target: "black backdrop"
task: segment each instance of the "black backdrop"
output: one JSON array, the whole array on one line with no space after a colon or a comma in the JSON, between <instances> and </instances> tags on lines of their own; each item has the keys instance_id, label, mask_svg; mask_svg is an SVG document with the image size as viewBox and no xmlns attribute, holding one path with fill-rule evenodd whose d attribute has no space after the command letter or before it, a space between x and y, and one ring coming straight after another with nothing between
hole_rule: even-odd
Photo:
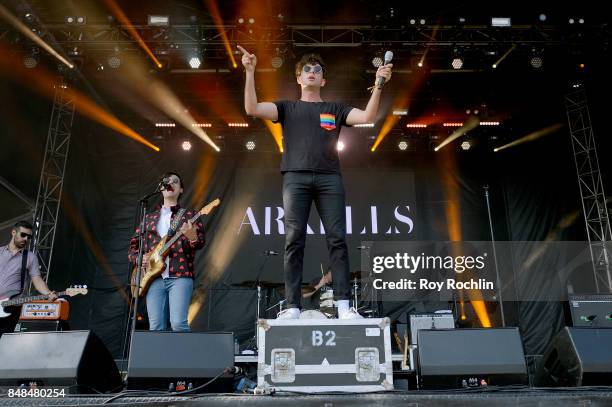
<instances>
[{"instance_id":1,"label":"black backdrop","mask_svg":"<svg viewBox=\"0 0 612 407\"><path fill-rule=\"evenodd\" d=\"M72 327L93 329L103 338L113 353L120 355L127 311L126 302L120 293L127 280L128 266L126 256L128 242L133 233L137 199L155 186L159 174L169 169L179 170L188 185L182 202L196 208L216 197L222 197L223 203L206 221L208 245L197 258L196 267L198 274L194 302L202 305L191 324L195 330L232 330L244 341L252 334L256 299L255 290L231 285L255 278L264 258L260 253L264 250L282 251L283 237L278 234L278 226L272 219L270 235L265 236L265 206L270 206L272 216L281 205L280 176L276 170L280 156L272 153L240 153L217 156L204 145L198 145L189 153L162 146L162 153L155 153L83 120L77 120L65 189L62 222L57 238L51 283L54 287L84 282L91 287L90 296L73 298ZM495 234L498 240L543 240L558 224L562 217L580 209L568 135L560 133L530 149L498 156L471 154L456 155L456 151L440 154L413 154L409 159L399 153L355 160L343 155L348 202L352 206L355 225L368 225L368 234L360 235L361 226L354 226L354 234L350 236L352 270L358 269L358 257L355 248L361 240L383 239L428 240L450 240L446 209L450 198L445 191L449 184L457 188L460 205L462 240L490 240L483 185L490 184ZM551 336L563 323L560 305L556 303L514 303L508 306L508 324L521 326L528 352L541 352ZM308 237L305 279L317 277L321 263L326 261L325 243L315 216L310 223L316 233ZM394 220L392 210L398 205L413 222L413 228L396 220L401 235L372 235L368 207L372 203L380 213L379 223L386 225ZM282 282L282 255L267 261L260 278L275 282ZM583 227L579 216L575 224L559 232L558 239L580 239ZM560 154L554 165L537 157L555 143ZM252 226L244 224L247 205L251 206L260 230L259 236L253 234ZM270 304L278 297L273 293L267 292ZM385 312L396 316L400 307ZM499 324L499 316L493 315L493 321ZM381 234L388 228L379 226ZM515 165L518 156L522 165Z\"/></svg>"}]
</instances>

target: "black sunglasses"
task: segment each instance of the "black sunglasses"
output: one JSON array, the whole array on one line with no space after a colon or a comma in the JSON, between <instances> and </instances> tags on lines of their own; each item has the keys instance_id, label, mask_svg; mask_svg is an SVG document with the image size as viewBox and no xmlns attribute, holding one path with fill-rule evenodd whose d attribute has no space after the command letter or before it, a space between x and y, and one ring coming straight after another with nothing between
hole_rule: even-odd
<instances>
[{"instance_id":1,"label":"black sunglasses","mask_svg":"<svg viewBox=\"0 0 612 407\"><path fill-rule=\"evenodd\" d=\"M308 73L312 71L313 73L317 74L321 72L322 72L323 68L319 65L312 66L308 65L304 65L303 67L303 71L306 73Z\"/></svg>"},{"instance_id":2,"label":"black sunglasses","mask_svg":"<svg viewBox=\"0 0 612 407\"><path fill-rule=\"evenodd\" d=\"M32 238L32 234L29 234L24 232L20 232L21 239L22 238L26 238L30 239Z\"/></svg>"}]
</instances>

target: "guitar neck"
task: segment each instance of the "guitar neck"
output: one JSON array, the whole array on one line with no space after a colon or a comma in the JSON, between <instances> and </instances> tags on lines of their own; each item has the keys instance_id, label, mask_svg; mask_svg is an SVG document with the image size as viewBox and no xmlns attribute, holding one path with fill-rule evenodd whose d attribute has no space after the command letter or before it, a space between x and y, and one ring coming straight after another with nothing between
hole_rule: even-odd
<instances>
[{"instance_id":1,"label":"guitar neck","mask_svg":"<svg viewBox=\"0 0 612 407\"><path fill-rule=\"evenodd\" d=\"M179 230L175 234L163 247L161 251L162 253L166 253L170 248L179 238L183 236L183 232ZM197 221L197 220L200 216L200 212L198 212L188 221L193 223Z\"/></svg>"},{"instance_id":2,"label":"guitar neck","mask_svg":"<svg viewBox=\"0 0 612 407\"><path fill-rule=\"evenodd\" d=\"M42 300L47 299L48 295L39 295L35 296L23 297L5 301L0 304L3 307L20 305L31 301ZM56 293L58 297L62 296L66 294L66 291Z\"/></svg>"}]
</instances>

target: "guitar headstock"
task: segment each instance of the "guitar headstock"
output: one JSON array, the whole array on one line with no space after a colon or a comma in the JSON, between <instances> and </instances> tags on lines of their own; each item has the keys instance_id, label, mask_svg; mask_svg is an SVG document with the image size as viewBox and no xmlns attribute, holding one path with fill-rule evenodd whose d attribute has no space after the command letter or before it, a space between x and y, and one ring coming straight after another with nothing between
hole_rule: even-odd
<instances>
[{"instance_id":1,"label":"guitar headstock","mask_svg":"<svg viewBox=\"0 0 612 407\"><path fill-rule=\"evenodd\" d=\"M65 295L72 297L78 295L86 295L88 292L87 285L75 285L70 287L65 290Z\"/></svg>"},{"instance_id":2,"label":"guitar headstock","mask_svg":"<svg viewBox=\"0 0 612 407\"><path fill-rule=\"evenodd\" d=\"M200 215L208 215L213 209L219 205L221 201L220 200L219 198L218 198L213 201L209 203L205 206L199 211Z\"/></svg>"}]
</instances>

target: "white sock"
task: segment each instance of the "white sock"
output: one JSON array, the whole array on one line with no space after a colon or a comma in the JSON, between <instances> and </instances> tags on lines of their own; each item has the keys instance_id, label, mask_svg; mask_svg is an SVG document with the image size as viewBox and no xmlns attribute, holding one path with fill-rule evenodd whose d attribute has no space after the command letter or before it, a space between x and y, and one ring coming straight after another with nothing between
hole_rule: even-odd
<instances>
[{"instance_id":1,"label":"white sock","mask_svg":"<svg viewBox=\"0 0 612 407\"><path fill-rule=\"evenodd\" d=\"M338 300L337 302L337 306L338 314L342 313L350 311L349 310L349 300Z\"/></svg>"}]
</instances>

